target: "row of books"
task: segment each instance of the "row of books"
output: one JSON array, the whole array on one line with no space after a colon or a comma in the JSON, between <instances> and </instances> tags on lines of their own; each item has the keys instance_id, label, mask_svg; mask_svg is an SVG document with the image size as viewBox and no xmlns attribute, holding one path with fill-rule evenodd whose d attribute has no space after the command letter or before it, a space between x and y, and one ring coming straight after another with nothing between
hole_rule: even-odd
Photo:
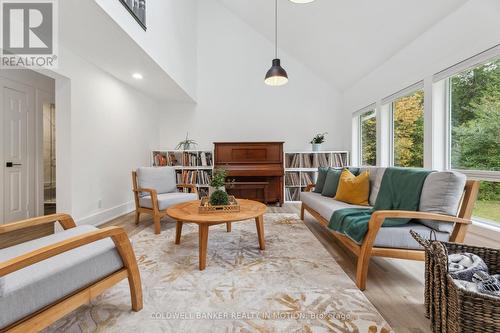
<instances>
[{"instance_id":1,"label":"row of books","mask_svg":"<svg viewBox=\"0 0 500 333\"><path fill-rule=\"evenodd\" d=\"M285 157L285 162L286 168L300 168L300 154L286 154Z\"/></svg>"},{"instance_id":2,"label":"row of books","mask_svg":"<svg viewBox=\"0 0 500 333\"><path fill-rule=\"evenodd\" d=\"M301 173L301 185L308 185L313 184L315 183L311 174L307 173Z\"/></svg>"},{"instance_id":3,"label":"row of books","mask_svg":"<svg viewBox=\"0 0 500 333\"><path fill-rule=\"evenodd\" d=\"M177 179L177 184L190 184L207 185L210 183L211 177L211 171L201 170L184 170L186 171L178 172L176 175Z\"/></svg>"},{"instance_id":4,"label":"row of books","mask_svg":"<svg viewBox=\"0 0 500 333\"><path fill-rule=\"evenodd\" d=\"M348 166L347 158L347 154L343 154L337 153L335 154L333 154L333 166L336 167L344 167Z\"/></svg>"},{"instance_id":5,"label":"row of books","mask_svg":"<svg viewBox=\"0 0 500 333\"><path fill-rule=\"evenodd\" d=\"M300 188L295 187L293 188L285 188L285 200L288 201L299 201L300 199Z\"/></svg>"},{"instance_id":6,"label":"row of books","mask_svg":"<svg viewBox=\"0 0 500 333\"><path fill-rule=\"evenodd\" d=\"M288 172L286 173L285 174L285 182L286 186L300 186L300 177L298 172Z\"/></svg>"},{"instance_id":7,"label":"row of books","mask_svg":"<svg viewBox=\"0 0 500 333\"><path fill-rule=\"evenodd\" d=\"M153 166L159 166L157 167L166 166L213 166L213 158L211 152L171 152L158 152L153 152Z\"/></svg>"},{"instance_id":8,"label":"row of books","mask_svg":"<svg viewBox=\"0 0 500 333\"><path fill-rule=\"evenodd\" d=\"M211 166L213 165L212 154L211 152L188 152L184 153L184 165L187 166Z\"/></svg>"},{"instance_id":9,"label":"row of books","mask_svg":"<svg viewBox=\"0 0 500 333\"><path fill-rule=\"evenodd\" d=\"M309 168L328 167L329 165L329 154L309 154L305 155L302 155L303 159L303 162L302 167L305 168Z\"/></svg>"}]
</instances>

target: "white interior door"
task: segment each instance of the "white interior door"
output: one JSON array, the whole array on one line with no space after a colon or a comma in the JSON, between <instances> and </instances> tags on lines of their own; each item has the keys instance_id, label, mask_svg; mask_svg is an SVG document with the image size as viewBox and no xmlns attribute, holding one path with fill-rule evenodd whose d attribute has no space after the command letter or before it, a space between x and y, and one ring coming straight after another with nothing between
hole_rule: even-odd
<instances>
[{"instance_id":1,"label":"white interior door","mask_svg":"<svg viewBox=\"0 0 500 333\"><path fill-rule=\"evenodd\" d=\"M1 100L2 114L2 142L3 158L1 169L3 169L3 224L35 216L35 148L35 132L34 123L35 119L34 108L34 89L30 87L5 79L1 79L2 96Z\"/></svg>"}]
</instances>

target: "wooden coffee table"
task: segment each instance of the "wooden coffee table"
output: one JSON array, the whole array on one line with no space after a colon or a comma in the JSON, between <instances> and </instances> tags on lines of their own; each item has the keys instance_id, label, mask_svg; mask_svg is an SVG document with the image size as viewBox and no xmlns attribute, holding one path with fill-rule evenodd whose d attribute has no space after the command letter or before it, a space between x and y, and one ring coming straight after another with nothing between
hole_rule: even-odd
<instances>
[{"instance_id":1,"label":"wooden coffee table","mask_svg":"<svg viewBox=\"0 0 500 333\"><path fill-rule=\"evenodd\" d=\"M227 232L231 232L231 223L251 219L255 219L260 249L265 250L264 227L263 215L268 208L263 204L255 201L242 199L237 199L240 205L240 212L230 213L224 213L220 212L199 214L198 209L201 201L191 201L175 205L167 209L167 215L177 221L175 244L180 244L181 235L183 223L191 223L198 224L199 228L199 269L204 270L206 266L206 260L208 240L208 231L210 226L226 223L227 228Z\"/></svg>"}]
</instances>

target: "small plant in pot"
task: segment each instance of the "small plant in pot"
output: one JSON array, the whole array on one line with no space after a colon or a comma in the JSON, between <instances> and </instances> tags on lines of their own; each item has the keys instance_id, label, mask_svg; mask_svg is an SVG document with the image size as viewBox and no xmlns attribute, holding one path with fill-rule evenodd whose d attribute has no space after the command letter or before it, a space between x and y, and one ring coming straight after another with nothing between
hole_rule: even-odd
<instances>
[{"instance_id":1,"label":"small plant in pot","mask_svg":"<svg viewBox=\"0 0 500 333\"><path fill-rule=\"evenodd\" d=\"M189 150L194 149L197 147L197 143L195 140L189 139L189 136L187 132L186 137L183 141L179 142L177 146L176 147L177 150Z\"/></svg>"},{"instance_id":2,"label":"small plant in pot","mask_svg":"<svg viewBox=\"0 0 500 333\"><path fill-rule=\"evenodd\" d=\"M210 182L210 188L209 190L210 196L209 200L211 205L215 206L224 205L229 205L229 198L225 188L227 173L224 169L215 169L212 178Z\"/></svg>"},{"instance_id":3,"label":"small plant in pot","mask_svg":"<svg viewBox=\"0 0 500 333\"><path fill-rule=\"evenodd\" d=\"M319 151L321 150L321 146L326 140L325 138L328 133L326 132L324 133L320 133L318 134L311 140L312 148L313 151Z\"/></svg>"}]
</instances>

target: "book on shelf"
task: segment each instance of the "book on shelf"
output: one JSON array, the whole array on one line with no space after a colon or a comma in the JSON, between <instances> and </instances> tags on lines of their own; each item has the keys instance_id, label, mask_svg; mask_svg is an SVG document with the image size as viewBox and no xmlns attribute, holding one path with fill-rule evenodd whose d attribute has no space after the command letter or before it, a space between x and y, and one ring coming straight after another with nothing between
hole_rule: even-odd
<instances>
[{"instance_id":1,"label":"book on shelf","mask_svg":"<svg viewBox=\"0 0 500 333\"><path fill-rule=\"evenodd\" d=\"M311 154L303 154L302 157L302 168L312 168Z\"/></svg>"},{"instance_id":2,"label":"book on shelf","mask_svg":"<svg viewBox=\"0 0 500 333\"><path fill-rule=\"evenodd\" d=\"M312 168L327 167L329 166L329 162L328 155L330 154L320 153L318 154L313 154L312 167Z\"/></svg>"},{"instance_id":3,"label":"book on shelf","mask_svg":"<svg viewBox=\"0 0 500 333\"><path fill-rule=\"evenodd\" d=\"M343 167L347 166L347 154L343 153L334 153L333 156L334 167Z\"/></svg>"},{"instance_id":4,"label":"book on shelf","mask_svg":"<svg viewBox=\"0 0 500 333\"><path fill-rule=\"evenodd\" d=\"M197 179L197 184L202 185L206 185L208 186L211 180L211 171L203 170L198 170Z\"/></svg>"},{"instance_id":5,"label":"book on shelf","mask_svg":"<svg viewBox=\"0 0 500 333\"><path fill-rule=\"evenodd\" d=\"M212 158L212 153L210 152L200 152L199 157L200 161L199 165L202 166L211 166L213 165Z\"/></svg>"}]
</instances>

